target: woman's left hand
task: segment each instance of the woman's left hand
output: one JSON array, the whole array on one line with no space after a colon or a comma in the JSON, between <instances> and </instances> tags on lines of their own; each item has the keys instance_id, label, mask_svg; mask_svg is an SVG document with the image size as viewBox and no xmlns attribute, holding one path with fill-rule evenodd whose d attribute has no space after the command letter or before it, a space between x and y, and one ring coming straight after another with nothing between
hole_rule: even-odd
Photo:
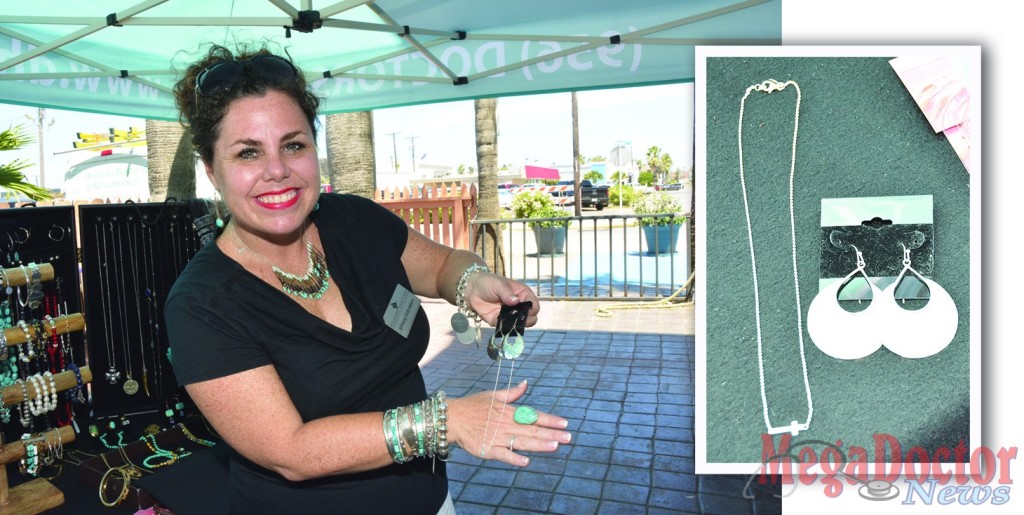
<instances>
[{"instance_id":1,"label":"woman's left hand","mask_svg":"<svg viewBox=\"0 0 1024 515\"><path fill-rule=\"evenodd\" d=\"M466 300L470 307L486 322L493 327L497 321L502 305L515 305L525 301L532 302L526 321L526 327L535 325L540 307L538 298L532 290L524 284L493 273L486 272L474 273L468 278L466 286Z\"/></svg>"}]
</instances>

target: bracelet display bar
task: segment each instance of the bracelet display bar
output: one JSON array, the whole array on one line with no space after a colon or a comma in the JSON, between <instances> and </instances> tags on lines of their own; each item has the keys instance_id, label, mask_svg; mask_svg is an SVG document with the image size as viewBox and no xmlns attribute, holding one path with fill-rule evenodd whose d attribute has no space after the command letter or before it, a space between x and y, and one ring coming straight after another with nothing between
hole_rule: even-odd
<instances>
[{"instance_id":1,"label":"bracelet display bar","mask_svg":"<svg viewBox=\"0 0 1024 515\"><path fill-rule=\"evenodd\" d=\"M8 268L4 269L4 276L8 279L2 286L11 286L13 287L24 286L30 283L31 279L28 275L28 270L27 266ZM55 272L53 266L48 263L42 263L33 266L37 267L40 274L39 282L45 282L55 279Z\"/></svg>"},{"instance_id":2,"label":"bracelet display bar","mask_svg":"<svg viewBox=\"0 0 1024 515\"><path fill-rule=\"evenodd\" d=\"M0 512L32 515L40 513L58 506L64 503L64 494L44 478L38 478L12 488L8 488L8 481L5 464L25 458L26 448L22 441L16 441L4 445L0 451L0 470ZM48 431L43 435L47 446L63 445L73 442L76 437L72 426L66 426Z\"/></svg>"},{"instance_id":3,"label":"bracelet display bar","mask_svg":"<svg viewBox=\"0 0 1024 515\"><path fill-rule=\"evenodd\" d=\"M65 334L84 330L85 325L84 316L80 313L73 313L66 315L62 315L52 319L53 321L52 327L55 328L57 334ZM26 336L24 330L16 326L3 329L4 336L8 346L19 345L26 342ZM38 338L35 327L27 326L27 329L32 338ZM49 321L45 321L45 325L51 325ZM47 338L50 334L44 334Z\"/></svg>"},{"instance_id":4,"label":"bracelet display bar","mask_svg":"<svg viewBox=\"0 0 1024 515\"><path fill-rule=\"evenodd\" d=\"M10 385L0 389L0 399L2 399L3 405L10 407L25 401L22 389L19 385ZM55 385L58 392L73 388L78 385L78 379L73 371L68 370L53 375ZM91 368L88 366L82 366L79 371L82 379L83 386L92 380ZM32 382L26 382L26 388L29 394L28 398L33 399L38 395Z\"/></svg>"}]
</instances>

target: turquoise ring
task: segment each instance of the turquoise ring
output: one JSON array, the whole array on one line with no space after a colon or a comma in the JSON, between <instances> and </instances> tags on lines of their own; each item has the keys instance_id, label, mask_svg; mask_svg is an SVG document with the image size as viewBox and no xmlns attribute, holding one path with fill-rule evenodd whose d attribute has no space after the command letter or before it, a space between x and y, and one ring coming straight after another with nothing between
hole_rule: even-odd
<instances>
[{"instance_id":1,"label":"turquoise ring","mask_svg":"<svg viewBox=\"0 0 1024 515\"><path fill-rule=\"evenodd\" d=\"M528 406L523 405L518 407L515 411L513 416L516 423L524 425L531 425L536 423L539 418L538 412L534 409Z\"/></svg>"}]
</instances>

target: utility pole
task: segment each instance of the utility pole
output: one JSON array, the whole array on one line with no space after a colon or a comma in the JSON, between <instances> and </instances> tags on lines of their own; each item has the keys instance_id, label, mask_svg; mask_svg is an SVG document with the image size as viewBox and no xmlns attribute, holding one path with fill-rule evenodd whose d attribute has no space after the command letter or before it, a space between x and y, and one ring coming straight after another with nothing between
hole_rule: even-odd
<instances>
[{"instance_id":1,"label":"utility pole","mask_svg":"<svg viewBox=\"0 0 1024 515\"><path fill-rule=\"evenodd\" d=\"M44 135L45 131L55 123L55 119L50 119L49 124L46 123L46 112L45 108L39 108L37 118L33 118L27 114L25 117L33 121L38 130L39 162L39 173L38 186L46 190L45 181L45 166Z\"/></svg>"},{"instance_id":2,"label":"utility pole","mask_svg":"<svg viewBox=\"0 0 1024 515\"><path fill-rule=\"evenodd\" d=\"M398 173L398 164L397 147L396 140L395 136L401 133L399 132L388 133L392 137L393 143L393 155L392 153L393 161L393 169L396 174Z\"/></svg>"},{"instance_id":3,"label":"utility pole","mask_svg":"<svg viewBox=\"0 0 1024 515\"><path fill-rule=\"evenodd\" d=\"M410 141L411 149L411 153L413 170L413 174L416 175L416 158L415 145L414 140L418 138L417 136L413 136L406 138Z\"/></svg>"}]
</instances>

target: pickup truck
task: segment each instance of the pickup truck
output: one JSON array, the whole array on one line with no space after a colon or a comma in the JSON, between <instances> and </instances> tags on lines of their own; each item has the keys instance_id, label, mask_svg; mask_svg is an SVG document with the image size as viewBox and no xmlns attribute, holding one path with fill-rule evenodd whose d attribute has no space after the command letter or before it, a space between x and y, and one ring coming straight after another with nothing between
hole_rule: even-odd
<instances>
[{"instance_id":1,"label":"pickup truck","mask_svg":"<svg viewBox=\"0 0 1024 515\"><path fill-rule=\"evenodd\" d=\"M581 203L581 207L593 207L598 211L602 210L609 205L609 193L608 186L601 186L593 185L591 181L585 179L580 181ZM574 182L570 180L566 181L559 181L556 185L563 186L573 186ZM575 195L573 190L562 192L562 196L571 198Z\"/></svg>"}]
</instances>

